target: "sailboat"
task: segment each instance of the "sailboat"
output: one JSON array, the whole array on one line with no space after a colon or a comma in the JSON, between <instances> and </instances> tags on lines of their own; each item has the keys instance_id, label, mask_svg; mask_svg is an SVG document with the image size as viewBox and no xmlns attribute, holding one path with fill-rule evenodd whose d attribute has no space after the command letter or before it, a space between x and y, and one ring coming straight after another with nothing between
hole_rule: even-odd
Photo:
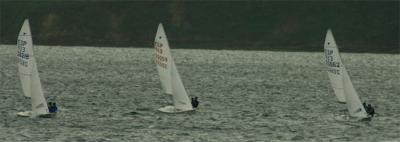
<instances>
[{"instance_id":1,"label":"sailboat","mask_svg":"<svg viewBox=\"0 0 400 142\"><path fill-rule=\"evenodd\" d=\"M189 111L193 110L192 106L179 74L175 64L172 58L167 38L162 24L160 23L157 31L154 43L154 47L156 52L155 57L155 61L157 68L158 73L160 77L162 89L162 92L169 95L172 95L173 101L173 106L166 106L158 109L159 111L169 113L175 113Z\"/></svg>"},{"instance_id":2,"label":"sailboat","mask_svg":"<svg viewBox=\"0 0 400 142\"><path fill-rule=\"evenodd\" d=\"M350 116L358 118L367 118L368 116L365 109L362 104L358 95L354 88L347 71L343 63L342 63L338 48L334 39L334 36L329 28L326 35L324 46L325 58L326 65L328 66L328 75L335 94L339 102L346 103L347 108Z\"/></svg>"},{"instance_id":3,"label":"sailboat","mask_svg":"<svg viewBox=\"0 0 400 142\"><path fill-rule=\"evenodd\" d=\"M33 48L32 37L28 18L27 20L26 18L18 35L17 43L18 53L17 51L18 67L19 75L23 93L25 97L31 98L31 103L32 111L17 112L17 116L26 117L51 117L52 114L50 114L48 108L47 103L44 97L42 88L38 72L37 67L36 61L33 55Z\"/></svg>"}]
</instances>

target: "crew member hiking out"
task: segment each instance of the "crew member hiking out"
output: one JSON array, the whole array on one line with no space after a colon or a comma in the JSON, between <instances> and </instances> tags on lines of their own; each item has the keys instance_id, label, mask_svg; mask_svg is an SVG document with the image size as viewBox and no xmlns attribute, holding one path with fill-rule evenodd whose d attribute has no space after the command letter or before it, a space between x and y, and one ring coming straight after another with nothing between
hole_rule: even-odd
<instances>
[{"instance_id":1,"label":"crew member hiking out","mask_svg":"<svg viewBox=\"0 0 400 142\"><path fill-rule=\"evenodd\" d=\"M56 113L58 109L55 102L49 102L48 105L49 103L48 109L49 107L49 112L52 113Z\"/></svg>"},{"instance_id":2,"label":"crew member hiking out","mask_svg":"<svg viewBox=\"0 0 400 142\"><path fill-rule=\"evenodd\" d=\"M373 108L371 104L367 104L369 105L365 108L367 108L366 111L367 112L369 116L374 117L375 113L374 106Z\"/></svg>"},{"instance_id":3,"label":"crew member hiking out","mask_svg":"<svg viewBox=\"0 0 400 142\"><path fill-rule=\"evenodd\" d=\"M192 98L194 97L191 98L191 103L193 108L197 108L199 104L198 98L196 97Z\"/></svg>"}]
</instances>

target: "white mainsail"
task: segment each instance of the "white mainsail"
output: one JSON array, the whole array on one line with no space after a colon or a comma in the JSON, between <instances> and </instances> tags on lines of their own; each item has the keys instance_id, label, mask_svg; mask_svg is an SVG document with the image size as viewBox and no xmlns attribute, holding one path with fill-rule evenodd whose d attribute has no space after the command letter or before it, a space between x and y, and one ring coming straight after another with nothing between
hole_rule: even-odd
<instances>
[{"instance_id":1,"label":"white mainsail","mask_svg":"<svg viewBox=\"0 0 400 142\"><path fill-rule=\"evenodd\" d=\"M33 64L32 62L33 52L31 46L32 48L32 41L30 29L29 22L28 20L25 20L18 36L17 42L17 46L18 50L17 53L18 65L19 75L23 92L24 96L29 97L31 97L31 82L32 68Z\"/></svg>"},{"instance_id":2,"label":"white mainsail","mask_svg":"<svg viewBox=\"0 0 400 142\"><path fill-rule=\"evenodd\" d=\"M345 103L346 102L344 94L342 77L340 71L342 68L346 73L346 70L342 63L337 46L332 33L331 30L328 30L326 35L324 47L325 55L325 62L328 67L328 75L335 94L339 102Z\"/></svg>"},{"instance_id":3,"label":"white mainsail","mask_svg":"<svg viewBox=\"0 0 400 142\"><path fill-rule=\"evenodd\" d=\"M160 24L158 28L157 33L155 38L154 47L156 49L155 60L156 65L158 73L160 77L162 88L164 93L169 94L173 94L172 90L171 75L172 58L169 47L168 41L163 28L162 24Z\"/></svg>"},{"instance_id":4,"label":"white mainsail","mask_svg":"<svg viewBox=\"0 0 400 142\"><path fill-rule=\"evenodd\" d=\"M184 87L177 69L175 64L172 58L167 38L162 24L160 23L157 31L155 39L154 48L156 49L155 60L157 66L157 70L159 74L163 90L164 93L172 95L174 104L174 106L169 106L159 109L160 111L167 112L179 112L193 110L190 100Z\"/></svg>"},{"instance_id":5,"label":"white mainsail","mask_svg":"<svg viewBox=\"0 0 400 142\"><path fill-rule=\"evenodd\" d=\"M350 116L355 117L364 118L368 117L368 116L364 107L361 102L355 89L354 88L352 83L347 72L348 71L343 70L342 73L344 89L345 99L346 97L346 103Z\"/></svg>"},{"instance_id":6,"label":"white mainsail","mask_svg":"<svg viewBox=\"0 0 400 142\"><path fill-rule=\"evenodd\" d=\"M31 32L28 19L27 18L24 22L18 37L17 44L18 50L17 54L19 74L23 92L24 96L31 98L32 110L31 116L35 117L36 116L44 115L49 113L48 107L46 101L44 97L42 88L38 72L35 58L33 56L33 46Z\"/></svg>"},{"instance_id":7,"label":"white mainsail","mask_svg":"<svg viewBox=\"0 0 400 142\"><path fill-rule=\"evenodd\" d=\"M363 106L355 89L354 88L347 71L343 63L342 63L340 55L335 41L332 33L330 29L327 32L324 46L326 63L328 67L328 73L330 80L332 86L339 102L345 102L350 115L350 116L355 117L366 118L367 114Z\"/></svg>"}]
</instances>

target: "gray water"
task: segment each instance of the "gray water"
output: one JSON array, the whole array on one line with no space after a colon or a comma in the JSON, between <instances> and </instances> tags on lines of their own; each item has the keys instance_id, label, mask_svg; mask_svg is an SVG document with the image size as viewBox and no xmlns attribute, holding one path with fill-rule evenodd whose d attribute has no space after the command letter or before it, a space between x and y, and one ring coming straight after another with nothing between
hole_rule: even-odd
<instances>
[{"instance_id":1,"label":"gray water","mask_svg":"<svg viewBox=\"0 0 400 142\"><path fill-rule=\"evenodd\" d=\"M322 51L317 53L295 52L200 50L171 49L176 64L184 84L190 96L198 96L201 103L198 110L189 113L169 114L158 112L157 109L172 103L170 96L161 93L159 79L153 57L154 50L150 48L110 48L43 46L35 46L34 54L37 59L38 68L45 95L50 100L56 100L60 109L57 117L53 119L16 117L15 112L30 110L30 100L23 97L17 72L16 59L16 49L14 45L0 45L0 141L63 141L93 142L97 141L184 142L209 142L236 141L240 142L267 141L279 142L284 141L330 142L349 141L378 141L395 142L400 141L400 94L400 80L399 55L379 54L357 54L343 53L342 58L361 100L374 105L378 114L372 121L338 121L335 116L344 114L345 105L337 103L329 82L324 63L324 55Z\"/></svg>"}]
</instances>

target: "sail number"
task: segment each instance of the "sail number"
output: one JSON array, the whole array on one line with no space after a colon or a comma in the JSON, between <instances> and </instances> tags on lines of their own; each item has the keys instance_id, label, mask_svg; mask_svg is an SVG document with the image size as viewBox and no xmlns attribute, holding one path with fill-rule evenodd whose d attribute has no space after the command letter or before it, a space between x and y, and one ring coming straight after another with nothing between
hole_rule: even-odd
<instances>
[{"instance_id":1,"label":"sail number","mask_svg":"<svg viewBox=\"0 0 400 142\"><path fill-rule=\"evenodd\" d=\"M328 72L332 72L331 73L339 75L340 74L339 70L340 66L340 62L336 61L334 61L333 52L333 50L325 49L325 60L326 64L330 67L328 70Z\"/></svg>"},{"instance_id":2,"label":"sail number","mask_svg":"<svg viewBox=\"0 0 400 142\"><path fill-rule=\"evenodd\" d=\"M165 69L167 68L167 64L168 58L162 55L163 51L162 49L163 45L163 44L158 42L154 42L154 47L156 51L155 63L159 65L161 67Z\"/></svg>"},{"instance_id":3,"label":"sail number","mask_svg":"<svg viewBox=\"0 0 400 142\"><path fill-rule=\"evenodd\" d=\"M27 67L28 65L28 61L30 57L28 52L27 54L26 51L27 53L25 45L27 45L27 42L19 39L17 40L17 44L18 52L17 50L18 63L19 63L24 66Z\"/></svg>"}]
</instances>

